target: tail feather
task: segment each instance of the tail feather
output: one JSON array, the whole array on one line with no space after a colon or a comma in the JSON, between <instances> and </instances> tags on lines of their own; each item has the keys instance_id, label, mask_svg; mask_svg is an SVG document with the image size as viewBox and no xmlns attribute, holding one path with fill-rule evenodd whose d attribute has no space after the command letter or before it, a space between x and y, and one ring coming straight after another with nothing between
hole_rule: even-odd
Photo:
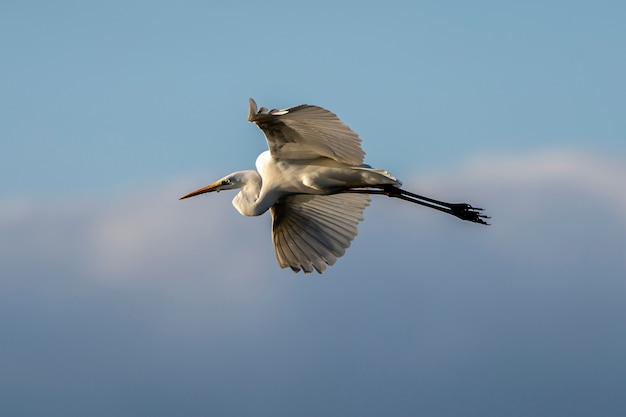
<instances>
[{"instance_id":1,"label":"tail feather","mask_svg":"<svg viewBox=\"0 0 626 417\"><path fill-rule=\"evenodd\" d=\"M374 169L367 165L363 165L354 168L365 172L365 177L370 185L390 185L395 187L399 187L403 184L397 178L392 175L387 171L382 169Z\"/></svg>"}]
</instances>

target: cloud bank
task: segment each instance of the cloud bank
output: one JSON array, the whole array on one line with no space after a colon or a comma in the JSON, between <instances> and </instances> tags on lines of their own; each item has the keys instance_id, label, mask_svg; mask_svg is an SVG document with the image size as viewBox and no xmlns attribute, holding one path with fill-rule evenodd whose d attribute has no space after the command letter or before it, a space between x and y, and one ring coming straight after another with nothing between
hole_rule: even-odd
<instances>
[{"instance_id":1,"label":"cloud bank","mask_svg":"<svg viewBox=\"0 0 626 417\"><path fill-rule=\"evenodd\" d=\"M487 228L383 197L374 199L351 249L326 274L303 277L277 267L271 246L269 217L243 218L229 205L233 195L225 193L181 202L176 197L199 184L182 181L137 194L59 201L0 201L0 317L6 340L0 349L3 372L0 385L8 400L3 407L13 415L284 415L531 415L616 415L626 404L616 386L624 385L626 338L621 330L626 312L626 191L619 180L626 177L626 164L604 157L573 152L556 151L519 156L499 155L477 158L455 172L404 180L407 189L446 200L466 201L486 208L494 223Z\"/></svg>"}]
</instances>

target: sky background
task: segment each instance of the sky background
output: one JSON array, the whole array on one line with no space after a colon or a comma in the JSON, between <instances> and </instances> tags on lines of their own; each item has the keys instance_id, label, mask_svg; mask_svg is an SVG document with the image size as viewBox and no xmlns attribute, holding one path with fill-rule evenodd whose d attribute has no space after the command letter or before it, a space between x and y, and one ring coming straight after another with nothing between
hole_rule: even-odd
<instances>
[{"instance_id":1,"label":"sky background","mask_svg":"<svg viewBox=\"0 0 626 417\"><path fill-rule=\"evenodd\" d=\"M296 416L465 415L496 416L622 416L626 411L626 187L626 53L626 4L617 1L435 2L174 2L152 1L70 2L0 2L0 393L3 412L13 416ZM281 108L308 102L330 109L362 137L367 163L397 175L409 190L448 201L469 202L486 208L494 223L488 228L383 197L373 199L351 247L324 275L296 275L277 266L271 245L269 216L244 218L231 206L232 192L178 201L179 196L237 170L252 168L257 155L267 148L260 131L246 121L249 96L261 106Z\"/></svg>"}]
</instances>

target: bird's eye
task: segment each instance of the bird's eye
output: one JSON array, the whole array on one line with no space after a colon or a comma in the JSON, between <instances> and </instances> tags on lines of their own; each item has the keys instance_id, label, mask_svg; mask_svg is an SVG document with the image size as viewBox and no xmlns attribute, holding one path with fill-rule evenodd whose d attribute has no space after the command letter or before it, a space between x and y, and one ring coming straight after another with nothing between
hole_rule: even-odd
<instances>
[{"instance_id":1,"label":"bird's eye","mask_svg":"<svg viewBox=\"0 0 626 417\"><path fill-rule=\"evenodd\" d=\"M232 182L231 181L230 179L226 179L222 181L222 185L228 185Z\"/></svg>"}]
</instances>

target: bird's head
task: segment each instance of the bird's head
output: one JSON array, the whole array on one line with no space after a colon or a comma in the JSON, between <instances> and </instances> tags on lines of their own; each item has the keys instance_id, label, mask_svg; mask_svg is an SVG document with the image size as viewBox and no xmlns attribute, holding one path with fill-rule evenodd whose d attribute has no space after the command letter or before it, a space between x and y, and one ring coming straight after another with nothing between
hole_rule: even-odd
<instances>
[{"instance_id":1,"label":"bird's head","mask_svg":"<svg viewBox=\"0 0 626 417\"><path fill-rule=\"evenodd\" d=\"M229 190L236 189L244 187L245 183L240 173L233 173L221 179L203 187L189 193L180 197L180 200L210 192L218 192L222 190Z\"/></svg>"}]
</instances>

